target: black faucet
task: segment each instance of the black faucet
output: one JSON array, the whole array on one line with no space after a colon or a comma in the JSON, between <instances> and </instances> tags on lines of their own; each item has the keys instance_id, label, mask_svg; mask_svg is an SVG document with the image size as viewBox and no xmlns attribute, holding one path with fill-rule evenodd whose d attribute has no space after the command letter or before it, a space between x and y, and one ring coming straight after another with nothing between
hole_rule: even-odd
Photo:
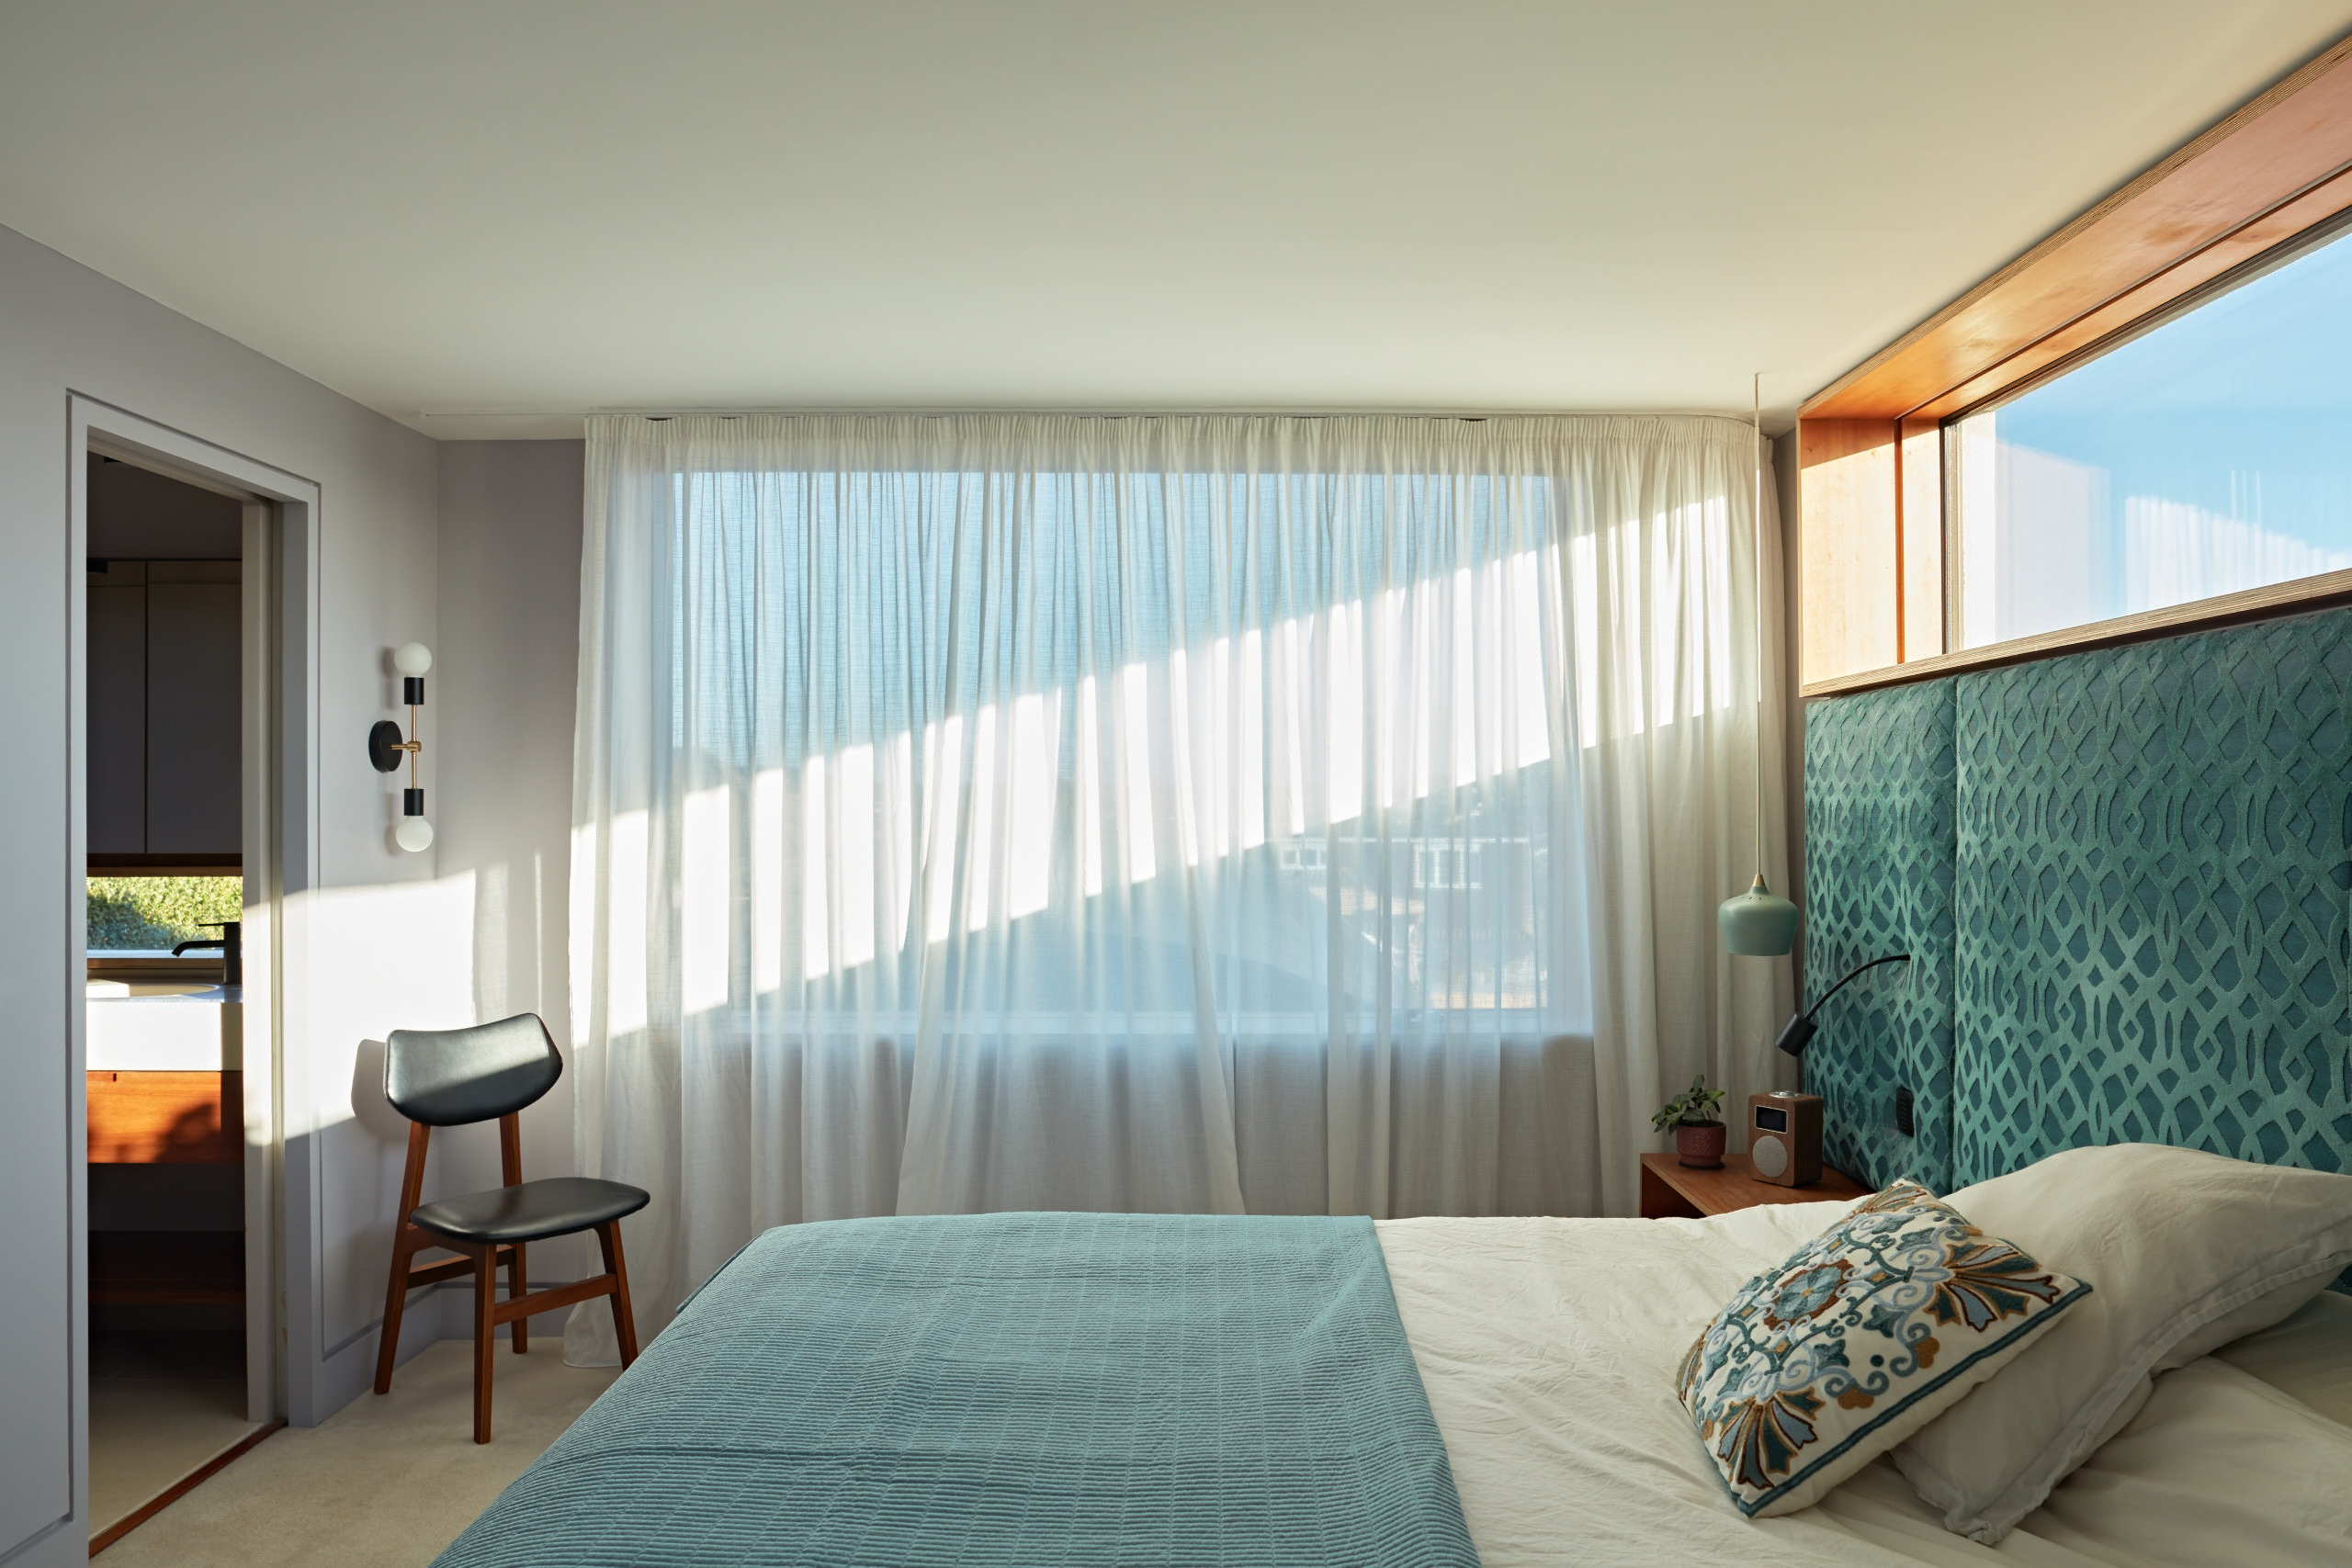
<instances>
[{"instance_id":1,"label":"black faucet","mask_svg":"<svg viewBox=\"0 0 2352 1568\"><path fill-rule=\"evenodd\" d=\"M196 939L177 943L172 950L173 956L180 956L191 951L220 949L223 955L223 987L242 987L242 922L199 922L207 929L218 930L223 934L218 939Z\"/></svg>"}]
</instances>

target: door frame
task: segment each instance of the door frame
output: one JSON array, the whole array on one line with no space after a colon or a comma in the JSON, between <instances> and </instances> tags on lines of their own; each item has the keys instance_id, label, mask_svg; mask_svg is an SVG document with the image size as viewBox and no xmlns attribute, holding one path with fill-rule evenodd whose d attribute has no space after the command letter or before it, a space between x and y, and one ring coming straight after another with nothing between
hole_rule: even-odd
<instances>
[{"instance_id":1,"label":"door frame","mask_svg":"<svg viewBox=\"0 0 2352 1568\"><path fill-rule=\"evenodd\" d=\"M68 911L71 1134L77 1157L73 1193L73 1443L75 1517L88 1518L87 1217L85 977L86 971L86 560L88 453L106 455L243 501L242 824L244 885L244 1092L247 1416L264 1423L286 1418L294 1393L288 1376L315 1358L299 1314L288 1312L288 1282L307 1280L314 1262L304 1227L287 1224L288 1043L304 1037L298 1021L307 1017L308 895L319 886L318 701L320 658L319 483L81 393L69 393L68 615L69 643Z\"/></svg>"}]
</instances>

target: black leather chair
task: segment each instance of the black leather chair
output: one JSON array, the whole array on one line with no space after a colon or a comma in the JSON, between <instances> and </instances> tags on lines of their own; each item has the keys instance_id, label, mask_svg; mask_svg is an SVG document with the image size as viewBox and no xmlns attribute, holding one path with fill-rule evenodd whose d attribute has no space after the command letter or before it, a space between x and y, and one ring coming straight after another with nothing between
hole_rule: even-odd
<instances>
[{"instance_id":1,"label":"black leather chair","mask_svg":"<svg viewBox=\"0 0 2352 1568\"><path fill-rule=\"evenodd\" d=\"M491 1441L493 1336L498 1324L510 1322L514 1352L526 1353L529 1315L609 1294L624 1367L639 1353L617 1220L645 1206L650 1195L634 1186L587 1178L560 1178L524 1182L520 1168L519 1111L539 1100L560 1078L563 1064L539 1017L526 1012L494 1023L443 1032L394 1031L387 1042L384 1084L387 1100L412 1122L375 1382L378 1394L390 1393L406 1295L411 1289L470 1273L474 1280L474 1441ZM503 1187L419 1205L431 1128L469 1124L494 1119L500 1122ZM526 1244L592 1229L598 1234L606 1272L571 1284L526 1294ZM415 1268L413 1255L435 1247L462 1256ZM494 1277L502 1256L508 1269L508 1300L498 1302Z\"/></svg>"}]
</instances>

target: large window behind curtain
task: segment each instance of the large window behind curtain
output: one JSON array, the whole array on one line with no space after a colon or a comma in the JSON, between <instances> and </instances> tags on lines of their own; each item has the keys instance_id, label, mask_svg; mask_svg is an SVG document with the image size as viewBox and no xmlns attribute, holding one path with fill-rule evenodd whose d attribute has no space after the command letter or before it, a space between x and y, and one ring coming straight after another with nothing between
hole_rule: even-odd
<instances>
[{"instance_id":1,"label":"large window behind curtain","mask_svg":"<svg viewBox=\"0 0 2352 1568\"><path fill-rule=\"evenodd\" d=\"M1551 1126L1595 1093L1584 752L1627 712L1640 728L1702 726L1736 695L1724 649L1667 649L1671 678L1631 682L1595 658L1606 553L1672 543L1600 526L1557 421L987 418L601 419L592 428L573 893L582 1128L595 1167L669 1189L668 1232L690 1261L775 1222L878 1213L1031 1208L1414 1213L1541 1208L1589 1183L1590 1149L1555 1147ZM1697 549L1642 574L1729 605L1731 578L1702 536L1727 533L1725 486L1688 515ZM1644 637L1686 637L1682 615L1641 615Z\"/></svg>"}]
</instances>

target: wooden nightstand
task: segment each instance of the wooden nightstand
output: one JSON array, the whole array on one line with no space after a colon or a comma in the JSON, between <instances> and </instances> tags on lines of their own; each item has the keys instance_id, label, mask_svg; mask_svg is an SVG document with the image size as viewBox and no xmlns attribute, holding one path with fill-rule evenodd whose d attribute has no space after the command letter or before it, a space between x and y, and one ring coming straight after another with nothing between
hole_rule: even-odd
<instances>
[{"instance_id":1,"label":"wooden nightstand","mask_svg":"<svg viewBox=\"0 0 2352 1568\"><path fill-rule=\"evenodd\" d=\"M1721 1169L1696 1169L1683 1167L1672 1153L1641 1154L1640 1213L1645 1218L1679 1217L1693 1218L1726 1213L1752 1206L1849 1200L1867 1195L1870 1190L1825 1165L1820 1181L1808 1187L1790 1188L1754 1179L1747 1155L1725 1153Z\"/></svg>"}]
</instances>

